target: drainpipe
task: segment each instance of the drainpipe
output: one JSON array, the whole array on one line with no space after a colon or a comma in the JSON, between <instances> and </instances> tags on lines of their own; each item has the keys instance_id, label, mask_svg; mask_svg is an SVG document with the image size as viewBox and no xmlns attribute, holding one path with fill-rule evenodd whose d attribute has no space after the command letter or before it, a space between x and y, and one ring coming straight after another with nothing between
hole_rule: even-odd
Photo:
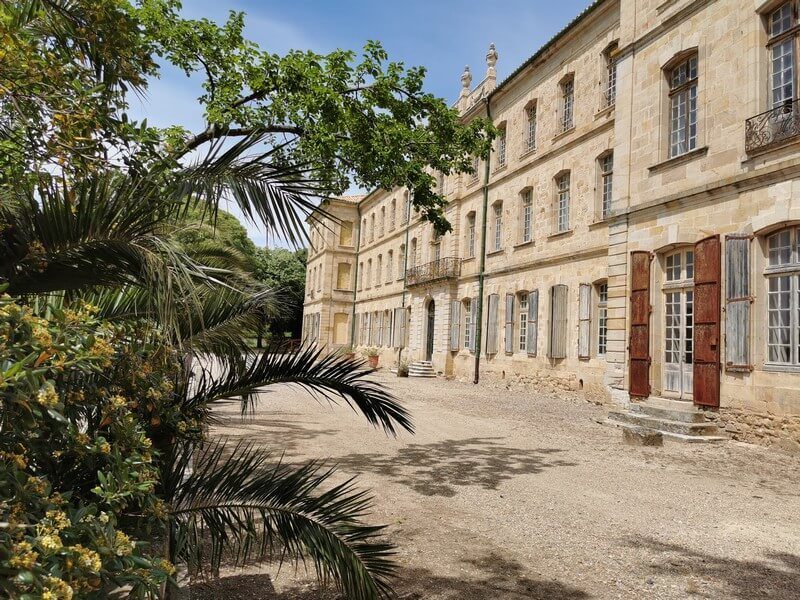
<instances>
[{"instance_id":1,"label":"drainpipe","mask_svg":"<svg viewBox=\"0 0 800 600\"><path fill-rule=\"evenodd\" d=\"M406 224L406 230L403 263L403 287L401 303L401 308L405 309L405 302L407 286L407 269L409 245L409 236L411 221L411 191L407 189L407 212L408 218ZM402 354L404 347L403 342L405 341L400 339L401 343L398 349L398 370L402 358ZM410 322L406 324L406 331L410 326ZM403 310L403 319L405 319L405 310ZM397 323L395 323L393 328L397 329ZM404 204L404 211L406 210L406 206Z\"/></svg>"},{"instance_id":2,"label":"drainpipe","mask_svg":"<svg viewBox=\"0 0 800 600\"><path fill-rule=\"evenodd\" d=\"M356 236L356 249L354 265L353 294L353 300L351 316L350 346L355 350L356 321L355 323L357 292L357 288L359 273L359 268L361 229L361 214L360 201L357 205L357 227L354 232Z\"/></svg>"},{"instance_id":3,"label":"drainpipe","mask_svg":"<svg viewBox=\"0 0 800 600\"><path fill-rule=\"evenodd\" d=\"M479 384L480 366L480 360L482 340L482 326L483 304L485 272L486 241L487 233L487 219L491 150L491 146L489 152L486 158L485 163L483 192L481 250L480 254L479 275L478 303L476 313L475 353L474 372L474 384ZM484 98L487 119L491 122L490 97Z\"/></svg>"}]
</instances>

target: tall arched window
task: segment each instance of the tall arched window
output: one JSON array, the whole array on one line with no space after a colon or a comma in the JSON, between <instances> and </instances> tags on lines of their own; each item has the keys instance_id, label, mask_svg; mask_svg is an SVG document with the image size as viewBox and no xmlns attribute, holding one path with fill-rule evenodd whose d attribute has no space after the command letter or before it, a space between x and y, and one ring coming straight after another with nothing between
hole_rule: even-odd
<instances>
[{"instance_id":1,"label":"tall arched window","mask_svg":"<svg viewBox=\"0 0 800 600\"><path fill-rule=\"evenodd\" d=\"M665 256L665 278L663 286L664 304L664 373L663 377L664 393L686 399L691 398L693 375L694 290L694 249L683 249Z\"/></svg>"},{"instance_id":2,"label":"tall arched window","mask_svg":"<svg viewBox=\"0 0 800 600\"><path fill-rule=\"evenodd\" d=\"M772 234L767 241L768 254L765 274L767 281L767 362L782 365L796 365L800 364L800 289L800 231L794 227Z\"/></svg>"},{"instance_id":3,"label":"tall arched window","mask_svg":"<svg viewBox=\"0 0 800 600\"><path fill-rule=\"evenodd\" d=\"M493 213L492 230L493 240L492 251L498 251L502 249L503 233L503 206L502 202L496 202L492 208Z\"/></svg>"}]
</instances>

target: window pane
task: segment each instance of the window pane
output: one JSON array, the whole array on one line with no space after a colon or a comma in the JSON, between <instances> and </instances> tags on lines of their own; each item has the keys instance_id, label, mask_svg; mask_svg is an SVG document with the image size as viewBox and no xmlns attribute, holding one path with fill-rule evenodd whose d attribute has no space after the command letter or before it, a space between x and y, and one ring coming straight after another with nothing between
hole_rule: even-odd
<instances>
[{"instance_id":1,"label":"window pane","mask_svg":"<svg viewBox=\"0 0 800 600\"><path fill-rule=\"evenodd\" d=\"M785 230L770 237L768 242L769 250L769 266L779 266L786 265L791 263L791 230Z\"/></svg>"},{"instance_id":2,"label":"window pane","mask_svg":"<svg viewBox=\"0 0 800 600\"><path fill-rule=\"evenodd\" d=\"M519 350L524 352L527 348L527 328L528 306L528 294L521 294L519 297L519 338L518 336Z\"/></svg>"},{"instance_id":3,"label":"window pane","mask_svg":"<svg viewBox=\"0 0 800 600\"><path fill-rule=\"evenodd\" d=\"M778 35L788 30L792 27L792 2L786 2L771 14L770 23L770 34L774 36Z\"/></svg>"},{"instance_id":4,"label":"window pane","mask_svg":"<svg viewBox=\"0 0 800 600\"><path fill-rule=\"evenodd\" d=\"M767 325L768 357L769 362L784 363L791 363L791 348L790 344L791 334L790 303L791 299L790 290L791 278L787 276L768 278L768 321Z\"/></svg>"}]
</instances>

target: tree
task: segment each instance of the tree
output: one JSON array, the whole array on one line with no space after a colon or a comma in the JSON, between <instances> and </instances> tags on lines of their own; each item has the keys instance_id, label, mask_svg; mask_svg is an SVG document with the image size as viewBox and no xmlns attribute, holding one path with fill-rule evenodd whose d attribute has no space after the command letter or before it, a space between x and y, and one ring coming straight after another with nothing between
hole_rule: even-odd
<instances>
[{"instance_id":1,"label":"tree","mask_svg":"<svg viewBox=\"0 0 800 600\"><path fill-rule=\"evenodd\" d=\"M292 338L298 339L301 335L302 325L303 303L305 292L307 249L302 249L294 251L279 248L275 249L262 248L257 250L254 271L254 277L263 283L270 289L278 292L285 301L286 310L271 319L265 318L262 323L269 326L271 332L280 335L288 332ZM257 334L257 347L262 348L263 329L258 329Z\"/></svg>"},{"instance_id":2,"label":"tree","mask_svg":"<svg viewBox=\"0 0 800 600\"><path fill-rule=\"evenodd\" d=\"M294 243L304 239L304 221L320 197L342 190L351 178L365 186L408 186L425 215L443 229L442 200L432 192L431 170L470 170L470 155L486 153L493 131L486 123L459 124L456 113L422 90L423 71L388 62L380 45L369 43L358 63L351 52L268 54L242 38L243 15L233 14L225 25L181 19L175 0L20 0L0 4L0 37L5 41L0 61L0 143L12 159L0 162L0 284L4 293L2 317L25 313L31 334L0 345L0 431L0 519L15 526L0 529L0 588L9 596L108 597L128 582L141 597L157 593L153 585L168 578L172 565L154 562L157 556L213 571L226 551L242 562L268 555L311 558L320 576L334 580L349 598L373 598L390 594L392 548L381 538L382 529L363 522L370 498L348 485L328 487L330 470L318 464L287 466L252 448L211 445L202 437L216 402L239 399L247 410L266 385L295 383L328 400L350 402L371 423L391 434L412 428L407 412L357 363L307 347L291 353L276 345L257 357L249 353L243 338L264 311L277 314L276 291L242 276L233 253L216 248L188 248L178 240L194 210L218 223L222 201L234 201L246 217ZM209 122L203 131L161 130L130 121L125 112L129 92L144 93L160 59L206 76L202 101ZM84 517L105 513L110 521L85 527ZM148 539L163 540L150 558L141 550ZM15 323L6 332L28 331ZM83 560L80 572L69 567Z\"/></svg>"}]
</instances>

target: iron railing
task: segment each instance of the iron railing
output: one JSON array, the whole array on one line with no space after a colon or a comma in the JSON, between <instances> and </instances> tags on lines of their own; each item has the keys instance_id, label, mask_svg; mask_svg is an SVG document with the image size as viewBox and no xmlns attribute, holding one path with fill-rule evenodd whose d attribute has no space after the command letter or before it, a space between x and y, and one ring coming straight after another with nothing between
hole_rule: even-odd
<instances>
[{"instance_id":1,"label":"iron railing","mask_svg":"<svg viewBox=\"0 0 800 600\"><path fill-rule=\"evenodd\" d=\"M745 127L745 142L746 152L750 153L789 141L800 136L800 101L795 99L746 120Z\"/></svg>"},{"instance_id":2,"label":"iron railing","mask_svg":"<svg viewBox=\"0 0 800 600\"><path fill-rule=\"evenodd\" d=\"M447 257L418 266L409 268L406 274L406 280L408 287L418 285L442 279L459 277L461 260L453 257Z\"/></svg>"}]
</instances>

